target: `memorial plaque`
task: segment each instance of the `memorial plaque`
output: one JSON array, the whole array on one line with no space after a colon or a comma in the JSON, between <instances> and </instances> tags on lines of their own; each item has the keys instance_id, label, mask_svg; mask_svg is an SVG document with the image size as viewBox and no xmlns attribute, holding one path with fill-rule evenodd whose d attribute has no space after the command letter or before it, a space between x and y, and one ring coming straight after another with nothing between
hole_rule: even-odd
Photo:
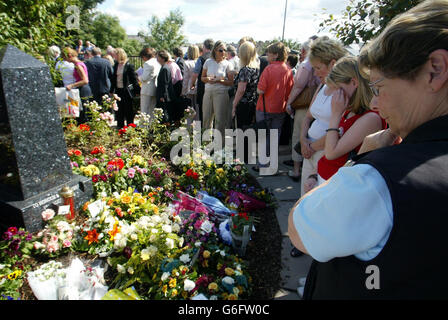
<instances>
[{"instance_id":1,"label":"memorial plaque","mask_svg":"<svg viewBox=\"0 0 448 320\"><path fill-rule=\"evenodd\" d=\"M24 226L31 231L36 231L42 227L42 220L40 216L41 211L54 203L60 203L58 192L64 186L69 186L75 190L75 200L78 206L90 199L93 189L89 178L73 175L71 168L61 122L56 103L53 84L48 66L40 61L10 45L6 45L0 52L0 151L2 155L0 162L0 224L2 229L9 226Z\"/></svg>"}]
</instances>

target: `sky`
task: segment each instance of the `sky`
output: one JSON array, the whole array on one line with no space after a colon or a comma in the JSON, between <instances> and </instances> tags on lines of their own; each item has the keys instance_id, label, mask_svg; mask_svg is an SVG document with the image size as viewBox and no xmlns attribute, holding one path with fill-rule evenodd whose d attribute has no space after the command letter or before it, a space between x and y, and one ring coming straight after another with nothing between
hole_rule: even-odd
<instances>
[{"instance_id":1,"label":"sky","mask_svg":"<svg viewBox=\"0 0 448 320\"><path fill-rule=\"evenodd\" d=\"M162 20L169 14L170 10L180 9L185 19L184 26L182 30L187 39L187 43L201 43L207 38L211 38L216 41L220 40L230 43L237 43L242 36L251 36L257 41L271 40L277 37L282 38L285 5L287 1L286 19L284 35L284 39L292 39L301 43L305 41L311 36L317 34L331 36L328 32L319 32L319 23L331 13L338 17L348 4L349 0L203 0L164 0L160 1L144 0L106 0L101 4L97 6L98 11L117 16L128 35L135 35L140 31L147 31L147 23L154 14Z\"/></svg>"}]
</instances>

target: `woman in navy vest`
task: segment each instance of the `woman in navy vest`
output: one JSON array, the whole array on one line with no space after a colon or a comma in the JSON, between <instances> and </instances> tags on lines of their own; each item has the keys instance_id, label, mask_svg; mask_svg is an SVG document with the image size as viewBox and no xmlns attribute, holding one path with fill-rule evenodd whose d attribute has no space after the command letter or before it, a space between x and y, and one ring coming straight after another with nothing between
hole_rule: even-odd
<instances>
[{"instance_id":1,"label":"woman in navy vest","mask_svg":"<svg viewBox=\"0 0 448 320\"><path fill-rule=\"evenodd\" d=\"M389 129L367 137L364 145L353 162L342 168L326 182L302 197L290 212L289 221L289 234L293 244L314 259L306 280L304 299L448 299L448 279L445 275L448 256L446 246L448 242L446 204L448 194L448 90L448 0L423 1L405 13L394 18L381 34L364 47L360 55L360 62L369 80L374 96L370 107L389 123Z\"/></svg>"}]
</instances>

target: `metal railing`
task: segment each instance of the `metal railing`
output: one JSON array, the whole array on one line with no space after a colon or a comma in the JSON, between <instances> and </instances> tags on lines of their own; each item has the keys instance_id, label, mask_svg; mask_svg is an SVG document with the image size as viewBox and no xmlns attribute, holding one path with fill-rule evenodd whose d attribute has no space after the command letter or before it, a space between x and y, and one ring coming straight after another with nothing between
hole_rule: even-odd
<instances>
[{"instance_id":1,"label":"metal railing","mask_svg":"<svg viewBox=\"0 0 448 320\"><path fill-rule=\"evenodd\" d=\"M129 62L134 65L135 69L136 70L141 67L143 66L143 60L139 57L141 56L128 56Z\"/></svg>"}]
</instances>

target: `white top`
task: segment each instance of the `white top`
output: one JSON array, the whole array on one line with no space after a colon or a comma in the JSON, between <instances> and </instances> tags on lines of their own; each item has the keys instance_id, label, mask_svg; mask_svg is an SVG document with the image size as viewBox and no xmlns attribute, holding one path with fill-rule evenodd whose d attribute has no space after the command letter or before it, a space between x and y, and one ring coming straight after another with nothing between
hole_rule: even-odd
<instances>
[{"instance_id":1,"label":"white top","mask_svg":"<svg viewBox=\"0 0 448 320\"><path fill-rule=\"evenodd\" d=\"M315 100L311 106L310 111L312 115L315 120L312 124L308 131L308 137L313 141L317 140L326 135L326 129L328 129L331 116L331 105L332 95L325 95L325 92L328 87L325 85L321 89L317 95Z\"/></svg>"},{"instance_id":2,"label":"white top","mask_svg":"<svg viewBox=\"0 0 448 320\"><path fill-rule=\"evenodd\" d=\"M236 73L238 73L240 69L240 60L238 56L236 56L229 60L229 61L232 65L233 67L233 71Z\"/></svg>"},{"instance_id":3,"label":"white top","mask_svg":"<svg viewBox=\"0 0 448 320\"><path fill-rule=\"evenodd\" d=\"M124 64L119 64L117 70L117 88L124 88L123 78Z\"/></svg>"},{"instance_id":4,"label":"white top","mask_svg":"<svg viewBox=\"0 0 448 320\"><path fill-rule=\"evenodd\" d=\"M74 72L74 64L70 62L64 60L62 61L58 61L55 66L55 69L59 71L61 73L62 79L64 86L75 83L76 81L73 74Z\"/></svg>"},{"instance_id":5,"label":"white top","mask_svg":"<svg viewBox=\"0 0 448 320\"><path fill-rule=\"evenodd\" d=\"M141 76L142 85L141 88L141 95L157 96L156 95L157 78L161 67L162 66L158 63L156 58L152 58L148 60L143 64L143 72Z\"/></svg>"},{"instance_id":6,"label":"white top","mask_svg":"<svg viewBox=\"0 0 448 320\"><path fill-rule=\"evenodd\" d=\"M330 179L328 184L305 196L294 210L293 217L294 224L305 248L314 259L320 262L326 262L334 258L353 255L360 260L368 261L376 257L382 250L388 241L393 225L393 212L391 196L385 180L377 170L368 164L360 164L349 167L343 167Z\"/></svg>"},{"instance_id":7,"label":"white top","mask_svg":"<svg viewBox=\"0 0 448 320\"><path fill-rule=\"evenodd\" d=\"M221 79L228 80L227 75L229 72L233 71L233 66L228 60L224 60L219 63L217 63L214 59L210 58L205 61L203 68L207 70L207 77L215 77ZM221 90L226 91L231 87L218 83L213 84L209 83L205 83L205 90Z\"/></svg>"},{"instance_id":8,"label":"white top","mask_svg":"<svg viewBox=\"0 0 448 320\"><path fill-rule=\"evenodd\" d=\"M195 90L191 90L189 89L193 86L191 79L194 71L196 60L185 60L184 65L184 77L182 91L182 95L186 95L188 94L192 95L196 94L196 83L194 84L195 86Z\"/></svg>"}]
</instances>

